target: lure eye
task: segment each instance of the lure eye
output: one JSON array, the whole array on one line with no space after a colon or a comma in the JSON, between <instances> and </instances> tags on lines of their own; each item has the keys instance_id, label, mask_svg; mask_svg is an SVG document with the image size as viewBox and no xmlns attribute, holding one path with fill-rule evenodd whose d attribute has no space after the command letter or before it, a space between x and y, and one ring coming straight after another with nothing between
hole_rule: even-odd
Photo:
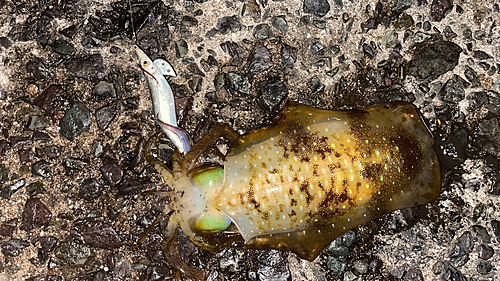
<instances>
[{"instance_id":1,"label":"lure eye","mask_svg":"<svg viewBox=\"0 0 500 281\"><path fill-rule=\"evenodd\" d=\"M150 64L148 60L144 60L143 62L142 60L142 67L148 67Z\"/></svg>"}]
</instances>

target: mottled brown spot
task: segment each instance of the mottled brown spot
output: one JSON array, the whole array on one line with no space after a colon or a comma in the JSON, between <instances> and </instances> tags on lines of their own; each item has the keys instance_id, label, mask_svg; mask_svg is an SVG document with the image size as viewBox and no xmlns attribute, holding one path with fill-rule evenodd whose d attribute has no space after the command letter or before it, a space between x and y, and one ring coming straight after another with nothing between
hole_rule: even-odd
<instances>
[{"instance_id":1,"label":"mottled brown spot","mask_svg":"<svg viewBox=\"0 0 500 281\"><path fill-rule=\"evenodd\" d=\"M334 173L336 169L340 168L340 164L338 163L331 163L333 164L329 164L328 167L329 171L332 173Z\"/></svg>"},{"instance_id":2,"label":"mottled brown spot","mask_svg":"<svg viewBox=\"0 0 500 281\"><path fill-rule=\"evenodd\" d=\"M292 198L290 204L290 206L296 206L297 204L297 200Z\"/></svg>"},{"instance_id":3,"label":"mottled brown spot","mask_svg":"<svg viewBox=\"0 0 500 281\"><path fill-rule=\"evenodd\" d=\"M308 181L303 181L300 186L300 190L304 195L306 200L307 206L313 201L314 197L314 196L311 195L309 191L309 185Z\"/></svg>"},{"instance_id":4,"label":"mottled brown spot","mask_svg":"<svg viewBox=\"0 0 500 281\"><path fill-rule=\"evenodd\" d=\"M267 221L268 219L269 221L269 213L266 211L262 212L261 215L262 219Z\"/></svg>"},{"instance_id":5,"label":"mottled brown spot","mask_svg":"<svg viewBox=\"0 0 500 281\"><path fill-rule=\"evenodd\" d=\"M267 164L265 162L261 162L261 167L265 169L267 168Z\"/></svg>"},{"instance_id":6,"label":"mottled brown spot","mask_svg":"<svg viewBox=\"0 0 500 281\"><path fill-rule=\"evenodd\" d=\"M319 165L315 164L314 163L313 168L312 174L317 177L318 176L319 176L318 170L318 166Z\"/></svg>"},{"instance_id":7,"label":"mottled brown spot","mask_svg":"<svg viewBox=\"0 0 500 281\"><path fill-rule=\"evenodd\" d=\"M253 205L255 210L261 214L260 203L255 200L255 193L253 187L250 187L247 193L248 202Z\"/></svg>"}]
</instances>

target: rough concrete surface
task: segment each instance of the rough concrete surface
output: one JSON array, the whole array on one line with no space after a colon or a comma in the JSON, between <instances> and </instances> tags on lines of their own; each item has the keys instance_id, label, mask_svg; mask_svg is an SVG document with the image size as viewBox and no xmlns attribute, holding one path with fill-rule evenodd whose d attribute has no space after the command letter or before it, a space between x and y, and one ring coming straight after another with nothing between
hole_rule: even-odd
<instances>
[{"instance_id":1,"label":"rough concrete surface","mask_svg":"<svg viewBox=\"0 0 500 281\"><path fill-rule=\"evenodd\" d=\"M339 236L313 263L286 252L249 250L238 240L218 254L198 249L183 234L178 235L180 253L185 262L206 272L209 280L500 280L500 173L499 168L500 146L500 52L499 1L405 0L361 1L339 0L264 0L106 1L0 0L0 269L0 280L173 280L181 275L165 260L160 247L168 216L162 212L169 199L142 191L166 188L157 172L144 161L142 146L158 129L154 119L148 85L134 57L133 44L140 46L151 58L162 57L170 62L178 76L168 78L176 98L179 124L196 141L208 133L215 123L227 123L241 134L269 123L289 99L323 109L351 109L389 101L407 101L417 106L435 138L443 176L441 196L435 202L390 213ZM162 138L155 154L171 168L172 143ZM138 246L142 233L159 217L159 223ZM223 152L228 149L228 142L220 141L215 144ZM220 161L211 153L202 157L202 161Z\"/></svg>"}]
</instances>

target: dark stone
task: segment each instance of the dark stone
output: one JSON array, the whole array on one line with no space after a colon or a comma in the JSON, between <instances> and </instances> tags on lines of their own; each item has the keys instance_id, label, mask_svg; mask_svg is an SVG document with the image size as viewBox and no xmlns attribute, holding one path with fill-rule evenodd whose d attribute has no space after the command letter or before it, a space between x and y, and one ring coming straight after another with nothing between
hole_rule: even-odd
<instances>
[{"instance_id":1,"label":"dark stone","mask_svg":"<svg viewBox=\"0 0 500 281\"><path fill-rule=\"evenodd\" d=\"M5 100L7 96L6 97L6 93L4 89L2 89L4 88L0 86L0 100Z\"/></svg>"},{"instance_id":2,"label":"dark stone","mask_svg":"<svg viewBox=\"0 0 500 281\"><path fill-rule=\"evenodd\" d=\"M184 58L186 55L188 51L188 45L186 40L182 39L179 40L174 42L174 45L176 53L176 57L179 58Z\"/></svg>"},{"instance_id":3,"label":"dark stone","mask_svg":"<svg viewBox=\"0 0 500 281\"><path fill-rule=\"evenodd\" d=\"M258 88L259 90L259 103L263 109L270 113L272 113L278 109L278 105L287 97L288 93L288 89L284 83L281 80L279 76L271 76L261 82Z\"/></svg>"},{"instance_id":4,"label":"dark stone","mask_svg":"<svg viewBox=\"0 0 500 281\"><path fill-rule=\"evenodd\" d=\"M354 270L361 275L366 274L368 271L368 265L365 261L359 260L357 260L353 262L353 266L352 264Z\"/></svg>"},{"instance_id":5,"label":"dark stone","mask_svg":"<svg viewBox=\"0 0 500 281\"><path fill-rule=\"evenodd\" d=\"M101 184L94 178L89 178L91 179L85 179L81 184L79 188L79 190L78 197L83 199L87 201L93 201L93 200L98 198L102 193L103 192L103 188Z\"/></svg>"},{"instance_id":6,"label":"dark stone","mask_svg":"<svg viewBox=\"0 0 500 281\"><path fill-rule=\"evenodd\" d=\"M457 44L447 41L444 41L435 43L425 48L415 56L413 58L409 63L409 74L414 76L422 80L427 79L433 80L445 73L455 68L458 63L459 56L462 50Z\"/></svg>"},{"instance_id":7,"label":"dark stone","mask_svg":"<svg viewBox=\"0 0 500 281\"><path fill-rule=\"evenodd\" d=\"M260 43L256 43L248 59L248 68L250 72L255 73L259 73L268 69L273 66L272 58L271 54L268 49L264 45Z\"/></svg>"},{"instance_id":8,"label":"dark stone","mask_svg":"<svg viewBox=\"0 0 500 281\"><path fill-rule=\"evenodd\" d=\"M469 253L473 250L474 244L474 240L471 231L466 231L460 236L458 240L454 245L449 255L450 259L450 264L456 268L462 266L468 262L469 258Z\"/></svg>"},{"instance_id":9,"label":"dark stone","mask_svg":"<svg viewBox=\"0 0 500 281\"><path fill-rule=\"evenodd\" d=\"M34 142L35 141L50 141L51 139L51 138L47 133L38 131L34 131L32 137Z\"/></svg>"},{"instance_id":10,"label":"dark stone","mask_svg":"<svg viewBox=\"0 0 500 281\"><path fill-rule=\"evenodd\" d=\"M273 18L272 23L273 27L280 31L284 33L287 32L288 28L288 25L285 16L277 16Z\"/></svg>"},{"instance_id":11,"label":"dark stone","mask_svg":"<svg viewBox=\"0 0 500 281\"><path fill-rule=\"evenodd\" d=\"M67 101L69 96L67 92L59 85L55 85L53 84L48 87L34 99L33 104L41 108L46 111L50 116L57 110L61 110Z\"/></svg>"},{"instance_id":12,"label":"dark stone","mask_svg":"<svg viewBox=\"0 0 500 281\"><path fill-rule=\"evenodd\" d=\"M237 66L238 67L242 65L245 58L245 49L236 43L231 41L227 41L221 44L221 46L222 50L228 53L231 57L229 64L233 66Z\"/></svg>"},{"instance_id":13,"label":"dark stone","mask_svg":"<svg viewBox=\"0 0 500 281\"><path fill-rule=\"evenodd\" d=\"M471 83L471 87L474 88L480 87L481 85L481 83L479 77L474 69L467 65L465 65L464 68L465 68L464 73L465 78Z\"/></svg>"},{"instance_id":14,"label":"dark stone","mask_svg":"<svg viewBox=\"0 0 500 281\"><path fill-rule=\"evenodd\" d=\"M499 122L497 118L490 119L482 119L477 125L476 131L476 135L473 139L472 144L476 147L490 154L495 155L500 148L500 129Z\"/></svg>"},{"instance_id":15,"label":"dark stone","mask_svg":"<svg viewBox=\"0 0 500 281\"><path fill-rule=\"evenodd\" d=\"M195 63L193 63L186 66L187 70L188 70L193 74L198 76L205 77L205 73L201 71L197 64Z\"/></svg>"},{"instance_id":16,"label":"dark stone","mask_svg":"<svg viewBox=\"0 0 500 281\"><path fill-rule=\"evenodd\" d=\"M52 159L57 158L61 156L61 149L59 145L46 145L48 146L44 146L42 149L47 156Z\"/></svg>"},{"instance_id":17,"label":"dark stone","mask_svg":"<svg viewBox=\"0 0 500 281\"><path fill-rule=\"evenodd\" d=\"M194 92L200 92L202 88L203 79L204 78L196 76L198 77L193 77L193 79L189 80L188 83L190 89Z\"/></svg>"},{"instance_id":18,"label":"dark stone","mask_svg":"<svg viewBox=\"0 0 500 281\"><path fill-rule=\"evenodd\" d=\"M111 123L115 120L118 115L120 111L120 104L117 102L113 102L109 104L101 107L97 109L95 113L96 121L98 128L102 130L106 130Z\"/></svg>"},{"instance_id":19,"label":"dark stone","mask_svg":"<svg viewBox=\"0 0 500 281\"><path fill-rule=\"evenodd\" d=\"M489 259L493 256L494 252L494 249L488 245L484 244L481 244L479 247L478 252L480 258L484 260L488 260Z\"/></svg>"},{"instance_id":20,"label":"dark stone","mask_svg":"<svg viewBox=\"0 0 500 281\"><path fill-rule=\"evenodd\" d=\"M485 71L488 71L490 69L491 65L486 62L480 61L482 62L478 62L478 66Z\"/></svg>"},{"instance_id":21,"label":"dark stone","mask_svg":"<svg viewBox=\"0 0 500 281\"><path fill-rule=\"evenodd\" d=\"M116 187L118 189L118 193L121 195L126 195L130 193L135 190L143 190L150 187L154 185L151 181L143 179L139 179L141 180L125 180L118 184Z\"/></svg>"},{"instance_id":22,"label":"dark stone","mask_svg":"<svg viewBox=\"0 0 500 281\"><path fill-rule=\"evenodd\" d=\"M14 232L16 228L16 224L15 223L5 222L0 225L0 236L7 237L12 237Z\"/></svg>"},{"instance_id":23,"label":"dark stone","mask_svg":"<svg viewBox=\"0 0 500 281\"><path fill-rule=\"evenodd\" d=\"M340 276L345 269L347 265L347 262L341 260L335 257L331 256L329 256L327 260L326 267L330 270L331 274L338 276Z\"/></svg>"},{"instance_id":24,"label":"dark stone","mask_svg":"<svg viewBox=\"0 0 500 281\"><path fill-rule=\"evenodd\" d=\"M260 8L258 4L255 0L245 0L245 2L242 8L241 16L250 16L257 20L260 18L261 12Z\"/></svg>"},{"instance_id":25,"label":"dark stone","mask_svg":"<svg viewBox=\"0 0 500 281\"><path fill-rule=\"evenodd\" d=\"M138 136L142 136L142 127L139 123L135 122L127 122L122 124L121 123L120 127L123 133L123 134L130 135Z\"/></svg>"},{"instance_id":26,"label":"dark stone","mask_svg":"<svg viewBox=\"0 0 500 281\"><path fill-rule=\"evenodd\" d=\"M96 102L100 102L107 99L112 98L116 98L116 92L115 87L113 83L109 83L104 81L101 81L95 85L92 91L93 97Z\"/></svg>"},{"instance_id":27,"label":"dark stone","mask_svg":"<svg viewBox=\"0 0 500 281\"><path fill-rule=\"evenodd\" d=\"M500 221L496 220L492 220L491 222L491 226L493 230L495 236L497 240L497 242L500 242Z\"/></svg>"},{"instance_id":28,"label":"dark stone","mask_svg":"<svg viewBox=\"0 0 500 281\"><path fill-rule=\"evenodd\" d=\"M74 37L76 34L78 30L76 25L72 25L58 32L61 34L69 38L74 39Z\"/></svg>"},{"instance_id":29,"label":"dark stone","mask_svg":"<svg viewBox=\"0 0 500 281\"><path fill-rule=\"evenodd\" d=\"M486 91L479 91L481 92L476 92L470 93L467 97L468 102L469 100L469 106L470 110L474 111L479 110L482 106L484 104L487 102L488 102L488 95Z\"/></svg>"},{"instance_id":30,"label":"dark stone","mask_svg":"<svg viewBox=\"0 0 500 281\"><path fill-rule=\"evenodd\" d=\"M310 52L314 55L323 55L325 50L325 46L318 42L316 42L312 44L309 49L310 49Z\"/></svg>"},{"instance_id":31,"label":"dark stone","mask_svg":"<svg viewBox=\"0 0 500 281\"><path fill-rule=\"evenodd\" d=\"M45 262L48 260L49 254L52 250L53 251L59 239L53 236L44 236L39 238L40 246L41 246L38 250L38 259L43 262Z\"/></svg>"},{"instance_id":32,"label":"dark stone","mask_svg":"<svg viewBox=\"0 0 500 281\"><path fill-rule=\"evenodd\" d=\"M429 21L425 21L423 24L423 30L428 32L429 31L431 30L431 26L432 27L430 22Z\"/></svg>"},{"instance_id":33,"label":"dark stone","mask_svg":"<svg viewBox=\"0 0 500 281\"><path fill-rule=\"evenodd\" d=\"M325 86L321 81L319 78L315 77L308 81L308 86L310 94L310 96L316 96L319 94L324 92Z\"/></svg>"},{"instance_id":34,"label":"dark stone","mask_svg":"<svg viewBox=\"0 0 500 281\"><path fill-rule=\"evenodd\" d=\"M490 243L491 239L491 237L485 227L484 227L480 225L473 225L472 228L475 234L485 243Z\"/></svg>"},{"instance_id":35,"label":"dark stone","mask_svg":"<svg viewBox=\"0 0 500 281\"><path fill-rule=\"evenodd\" d=\"M84 161L80 159L71 157L67 157L69 158L64 158L62 161L63 166L68 176L72 176L73 175L79 171L82 171L87 166L87 162Z\"/></svg>"},{"instance_id":36,"label":"dark stone","mask_svg":"<svg viewBox=\"0 0 500 281\"><path fill-rule=\"evenodd\" d=\"M296 62L297 58L298 49L295 47L285 44L283 44L281 50L281 58L283 63L290 66L294 64Z\"/></svg>"},{"instance_id":37,"label":"dark stone","mask_svg":"<svg viewBox=\"0 0 500 281\"><path fill-rule=\"evenodd\" d=\"M404 275L403 280L404 281L424 281L423 275L420 269L418 268L412 268L408 270L408 272Z\"/></svg>"},{"instance_id":38,"label":"dark stone","mask_svg":"<svg viewBox=\"0 0 500 281\"><path fill-rule=\"evenodd\" d=\"M239 31L241 29L241 25L236 15L232 15L234 16L226 16L218 19L218 20L217 24L215 28L207 32L206 36L211 37L217 34L225 35L231 33Z\"/></svg>"},{"instance_id":39,"label":"dark stone","mask_svg":"<svg viewBox=\"0 0 500 281\"><path fill-rule=\"evenodd\" d=\"M476 50L474 51L473 52L473 58L479 60L489 60L493 59L493 57L485 52L480 50Z\"/></svg>"},{"instance_id":40,"label":"dark stone","mask_svg":"<svg viewBox=\"0 0 500 281\"><path fill-rule=\"evenodd\" d=\"M33 197L40 194L43 194L46 190L41 182L37 181L37 182L30 183L26 188L26 193L29 197Z\"/></svg>"},{"instance_id":41,"label":"dark stone","mask_svg":"<svg viewBox=\"0 0 500 281\"><path fill-rule=\"evenodd\" d=\"M24 250L27 247L31 245L28 241L17 239L10 239L8 242L0 241L1 249L3 255L5 256L16 257L20 255Z\"/></svg>"},{"instance_id":42,"label":"dark stone","mask_svg":"<svg viewBox=\"0 0 500 281\"><path fill-rule=\"evenodd\" d=\"M43 129L49 126L46 119L42 116L38 115L32 115L29 117L27 129L29 130L42 129Z\"/></svg>"},{"instance_id":43,"label":"dark stone","mask_svg":"<svg viewBox=\"0 0 500 281\"><path fill-rule=\"evenodd\" d=\"M71 59L67 61L65 65L69 72L73 73L76 77L86 79L91 81L95 81L102 78L104 75L104 70L103 59L100 54L95 54L87 56L76 58Z\"/></svg>"},{"instance_id":44,"label":"dark stone","mask_svg":"<svg viewBox=\"0 0 500 281\"><path fill-rule=\"evenodd\" d=\"M34 153L32 149L19 149L18 152L20 163L24 165L25 164L32 161L34 158Z\"/></svg>"},{"instance_id":45,"label":"dark stone","mask_svg":"<svg viewBox=\"0 0 500 281\"><path fill-rule=\"evenodd\" d=\"M489 191L488 192L489 194L496 195L496 196L500 195L500 173L496 172L494 176L493 177L494 181ZM497 240L499 240L498 237Z\"/></svg>"},{"instance_id":46,"label":"dark stone","mask_svg":"<svg viewBox=\"0 0 500 281\"><path fill-rule=\"evenodd\" d=\"M480 274L485 275L490 273L493 269L492 263L489 261L481 261L481 259L478 263L477 268L477 270Z\"/></svg>"},{"instance_id":47,"label":"dark stone","mask_svg":"<svg viewBox=\"0 0 500 281\"><path fill-rule=\"evenodd\" d=\"M473 250L474 246L474 239L471 232L470 231L466 231L460 236L458 240L458 244L460 247L460 248L469 253Z\"/></svg>"},{"instance_id":48,"label":"dark stone","mask_svg":"<svg viewBox=\"0 0 500 281\"><path fill-rule=\"evenodd\" d=\"M12 195L20 189L25 185L25 180L23 179L20 180L15 182L16 183L10 184L2 188L0 188L0 196L1 198L10 199Z\"/></svg>"},{"instance_id":49,"label":"dark stone","mask_svg":"<svg viewBox=\"0 0 500 281\"><path fill-rule=\"evenodd\" d=\"M146 142L146 139L143 137L142 136L136 144L133 155L133 160L131 164L133 168L144 162L145 157L144 156L144 146ZM186 97L184 98L180 98L183 99L188 99L191 97ZM177 115L179 120L181 120L183 119L178 116L180 115ZM177 107L177 98L176 100L176 109Z\"/></svg>"},{"instance_id":50,"label":"dark stone","mask_svg":"<svg viewBox=\"0 0 500 281\"><path fill-rule=\"evenodd\" d=\"M28 231L43 226L49 222L52 216L50 211L42 201L38 198L29 198L26 202L22 216L22 224L21 229Z\"/></svg>"},{"instance_id":51,"label":"dark stone","mask_svg":"<svg viewBox=\"0 0 500 281\"><path fill-rule=\"evenodd\" d=\"M445 38L445 39L450 40L457 37L458 35L454 32L453 31L450 26L446 26L444 30L443 29L443 34Z\"/></svg>"},{"instance_id":52,"label":"dark stone","mask_svg":"<svg viewBox=\"0 0 500 281\"><path fill-rule=\"evenodd\" d=\"M446 101L452 103L457 103L464 99L465 97L465 90L462 84L452 79L449 79L445 84L440 91L438 95L438 97L444 101Z\"/></svg>"},{"instance_id":53,"label":"dark stone","mask_svg":"<svg viewBox=\"0 0 500 281\"><path fill-rule=\"evenodd\" d=\"M52 170L51 165L50 163L44 160L40 160L36 162L31 166L31 171L33 175L36 175L41 176L45 178L50 178Z\"/></svg>"},{"instance_id":54,"label":"dark stone","mask_svg":"<svg viewBox=\"0 0 500 281\"><path fill-rule=\"evenodd\" d=\"M75 103L65 114L59 123L60 129L60 136L64 137L71 141L84 132L86 132L90 129L90 125L92 120L92 114L85 104L81 103Z\"/></svg>"},{"instance_id":55,"label":"dark stone","mask_svg":"<svg viewBox=\"0 0 500 281\"><path fill-rule=\"evenodd\" d=\"M430 17L432 21L440 22L446 15L446 13L452 10L453 6L453 0L433 0L433 1L430 8Z\"/></svg>"},{"instance_id":56,"label":"dark stone","mask_svg":"<svg viewBox=\"0 0 500 281\"><path fill-rule=\"evenodd\" d=\"M12 45L11 41L6 37L0 37L0 46L6 48L6 49L11 47Z\"/></svg>"},{"instance_id":57,"label":"dark stone","mask_svg":"<svg viewBox=\"0 0 500 281\"><path fill-rule=\"evenodd\" d=\"M413 27L415 24L415 22L412 16L407 14L405 14L399 18L395 23L394 21L394 27L398 29L407 29Z\"/></svg>"},{"instance_id":58,"label":"dark stone","mask_svg":"<svg viewBox=\"0 0 500 281\"><path fill-rule=\"evenodd\" d=\"M253 36L258 39L260 40L264 40L273 36L271 29L269 25L265 23L263 23L256 26L255 27L253 31Z\"/></svg>"},{"instance_id":59,"label":"dark stone","mask_svg":"<svg viewBox=\"0 0 500 281\"><path fill-rule=\"evenodd\" d=\"M26 65L26 70L29 74L30 72L36 80L43 80L47 81L51 80L54 76L53 72L46 66L44 60L40 58L36 58L31 59Z\"/></svg>"},{"instance_id":60,"label":"dark stone","mask_svg":"<svg viewBox=\"0 0 500 281\"><path fill-rule=\"evenodd\" d=\"M123 175L123 171L119 165L115 163L110 163L103 165L100 169L102 177L112 186L114 186L119 183L122 179Z\"/></svg>"},{"instance_id":61,"label":"dark stone","mask_svg":"<svg viewBox=\"0 0 500 281\"><path fill-rule=\"evenodd\" d=\"M375 49L372 48L369 44L365 43L362 45L362 49L365 57L367 57L369 59L373 59L375 57L376 53Z\"/></svg>"},{"instance_id":62,"label":"dark stone","mask_svg":"<svg viewBox=\"0 0 500 281\"><path fill-rule=\"evenodd\" d=\"M10 171L8 167L6 167L4 163L0 163L0 185L8 181L9 179L9 175Z\"/></svg>"},{"instance_id":63,"label":"dark stone","mask_svg":"<svg viewBox=\"0 0 500 281\"><path fill-rule=\"evenodd\" d=\"M29 148L32 144L33 143L31 139L29 137L17 136L11 136L10 139L10 143L13 149L25 149Z\"/></svg>"},{"instance_id":64,"label":"dark stone","mask_svg":"<svg viewBox=\"0 0 500 281\"><path fill-rule=\"evenodd\" d=\"M75 52L76 51L73 45L69 42L63 39L56 39L50 46L54 52L63 55L73 55Z\"/></svg>"},{"instance_id":65,"label":"dark stone","mask_svg":"<svg viewBox=\"0 0 500 281\"><path fill-rule=\"evenodd\" d=\"M72 266L82 266L87 260L90 256L91 253L90 248L85 245L76 242L71 239L61 242L60 244L55 250L55 256L59 259L68 264Z\"/></svg>"},{"instance_id":66,"label":"dark stone","mask_svg":"<svg viewBox=\"0 0 500 281\"><path fill-rule=\"evenodd\" d=\"M185 15L187 16L183 16L181 21L181 25L186 28L194 27L198 26L198 21L195 17L189 16Z\"/></svg>"},{"instance_id":67,"label":"dark stone","mask_svg":"<svg viewBox=\"0 0 500 281\"><path fill-rule=\"evenodd\" d=\"M72 236L76 238L81 239L88 245L99 248L106 249L113 249L121 247L123 243L122 240L115 229L110 225L106 223L99 220L82 220L75 222L70 232Z\"/></svg>"},{"instance_id":68,"label":"dark stone","mask_svg":"<svg viewBox=\"0 0 500 281\"><path fill-rule=\"evenodd\" d=\"M321 17L325 16L329 11L330 10L330 6L327 0L304 0L303 5L303 9L304 13L307 13L312 14L316 16Z\"/></svg>"},{"instance_id":69,"label":"dark stone","mask_svg":"<svg viewBox=\"0 0 500 281\"><path fill-rule=\"evenodd\" d=\"M257 271L258 280L290 280L291 276L290 271L288 267L288 253L280 251L262 251L258 258L259 264Z\"/></svg>"},{"instance_id":70,"label":"dark stone","mask_svg":"<svg viewBox=\"0 0 500 281\"><path fill-rule=\"evenodd\" d=\"M412 4L411 0L398 0L396 4L392 7L391 11L396 14L399 14L410 8ZM378 3L380 3L379 1Z\"/></svg>"},{"instance_id":71,"label":"dark stone","mask_svg":"<svg viewBox=\"0 0 500 281\"><path fill-rule=\"evenodd\" d=\"M449 264L447 263L446 262L443 274L441 276L441 280L446 281L467 281L467 278L458 270Z\"/></svg>"},{"instance_id":72,"label":"dark stone","mask_svg":"<svg viewBox=\"0 0 500 281\"><path fill-rule=\"evenodd\" d=\"M123 100L122 104L124 107L126 111L135 110L139 107L140 99L141 98L137 96L135 97L130 97Z\"/></svg>"},{"instance_id":73,"label":"dark stone","mask_svg":"<svg viewBox=\"0 0 500 281\"><path fill-rule=\"evenodd\" d=\"M216 76L214 83L216 90L223 88L231 95L236 93L236 92L244 94L249 94L252 86L251 79L248 75L243 73L231 72L229 73L222 73Z\"/></svg>"},{"instance_id":74,"label":"dark stone","mask_svg":"<svg viewBox=\"0 0 500 281\"><path fill-rule=\"evenodd\" d=\"M369 18L365 23L364 21L361 25L361 29L362 28L364 32L368 32L371 29L377 29L378 26L380 22L377 18Z\"/></svg>"}]
</instances>

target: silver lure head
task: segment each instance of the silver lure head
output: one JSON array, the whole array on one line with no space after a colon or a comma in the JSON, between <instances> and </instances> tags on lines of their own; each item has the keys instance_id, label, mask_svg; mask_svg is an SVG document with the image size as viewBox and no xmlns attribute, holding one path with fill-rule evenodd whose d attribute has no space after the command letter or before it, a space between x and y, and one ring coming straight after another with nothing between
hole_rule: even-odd
<instances>
[{"instance_id":1,"label":"silver lure head","mask_svg":"<svg viewBox=\"0 0 500 281\"><path fill-rule=\"evenodd\" d=\"M169 76L175 77L176 75L175 71L173 68L166 60L159 58L153 61L149 57L145 52L141 50L138 46L134 45L134 49L136 53L138 60L138 65L141 69L143 71L150 75L150 76L155 77L158 73Z\"/></svg>"}]
</instances>

